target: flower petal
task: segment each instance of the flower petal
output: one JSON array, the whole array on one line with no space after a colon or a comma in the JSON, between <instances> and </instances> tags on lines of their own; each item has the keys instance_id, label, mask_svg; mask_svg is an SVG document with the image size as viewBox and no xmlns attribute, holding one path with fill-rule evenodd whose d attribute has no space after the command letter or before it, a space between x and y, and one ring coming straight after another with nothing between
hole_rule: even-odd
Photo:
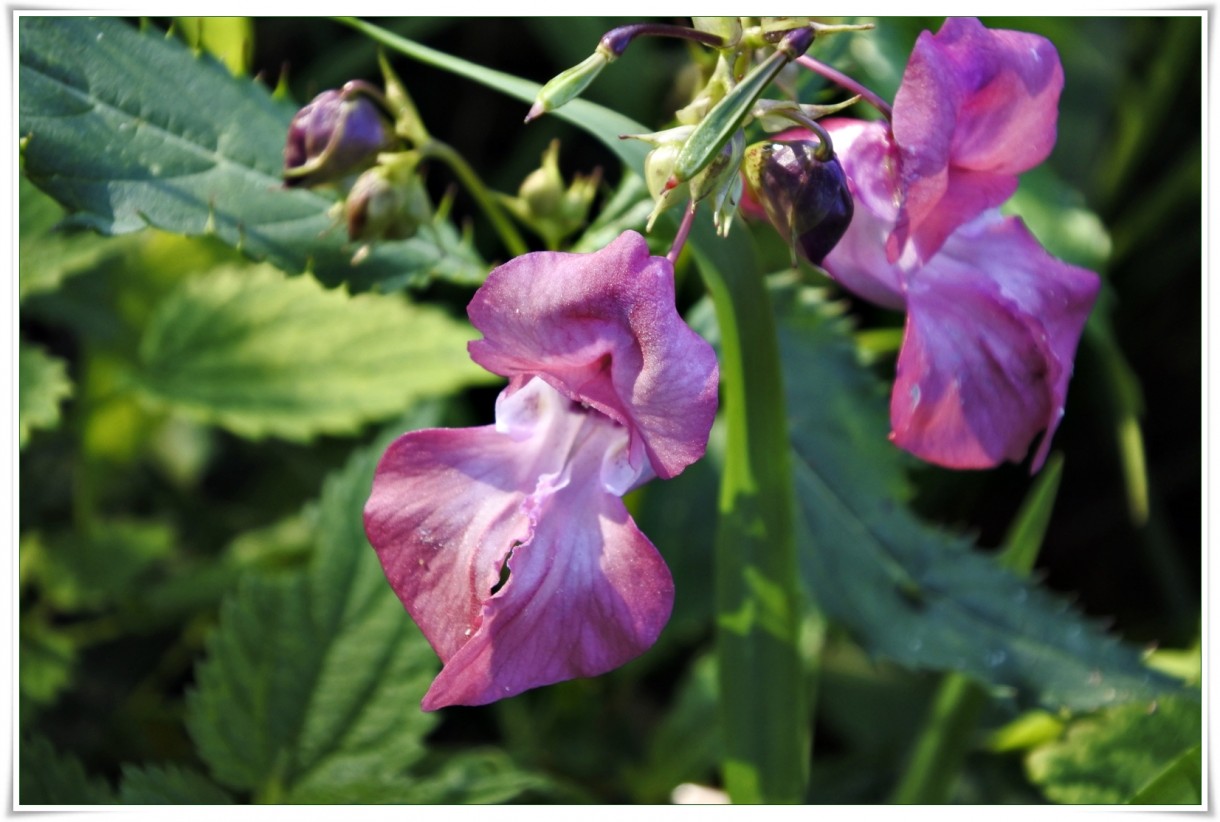
<instances>
[{"instance_id":1,"label":"flower petal","mask_svg":"<svg viewBox=\"0 0 1220 822\"><path fill-rule=\"evenodd\" d=\"M1063 83L1063 71L1055 48L1047 39L1030 33L987 29L975 18L949 18L935 36L925 31L916 43L894 102L893 135L901 151L904 203L887 250L891 260L899 259L908 240L914 244L920 260L929 260L955 228L1008 198L1016 188L1016 175L1042 162L1049 155L1056 138L1058 103Z\"/></svg>"},{"instance_id":2,"label":"flower petal","mask_svg":"<svg viewBox=\"0 0 1220 822\"><path fill-rule=\"evenodd\" d=\"M989 468L1004 460L1021 461L1038 432L1046 431L1031 468L1040 468L1062 414L1075 348L1100 283L1095 274L1050 257L1018 219L989 212L956 232L932 261L909 277L907 326L891 401L892 439L901 447L928 461L954 468Z\"/></svg>"},{"instance_id":3,"label":"flower petal","mask_svg":"<svg viewBox=\"0 0 1220 822\"><path fill-rule=\"evenodd\" d=\"M596 413L573 410L564 412L580 426L568 464L560 472L543 477L521 508L531 527L518 540L507 562L509 575L502 588L484 600L478 629L447 662L422 702L426 711L453 704L479 705L562 680L599 675L636 657L654 643L673 609L673 582L664 561L631 519L621 500L605 489L606 460L624 447L627 431Z\"/></svg>"},{"instance_id":4,"label":"flower petal","mask_svg":"<svg viewBox=\"0 0 1220 822\"><path fill-rule=\"evenodd\" d=\"M713 349L684 323L675 308L672 265L665 258L650 256L645 239L635 232L626 232L603 250L589 254L537 252L518 257L492 271L467 308L472 321L485 337L468 345L473 359L493 372L509 377L511 393L537 375L572 399L592 406L629 429L635 467L645 455L656 475L668 479L702 456L717 404L718 371Z\"/></svg>"}]
</instances>

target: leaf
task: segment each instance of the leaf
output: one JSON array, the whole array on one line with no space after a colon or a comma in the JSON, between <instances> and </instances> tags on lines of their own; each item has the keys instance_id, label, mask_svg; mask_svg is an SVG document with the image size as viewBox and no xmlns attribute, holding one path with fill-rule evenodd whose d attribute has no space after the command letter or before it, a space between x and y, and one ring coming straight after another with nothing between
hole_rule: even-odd
<instances>
[{"instance_id":1,"label":"leaf","mask_svg":"<svg viewBox=\"0 0 1220 822\"><path fill-rule=\"evenodd\" d=\"M1198 804L1202 803L1201 775L1203 771L1201 744L1189 749L1171 763L1129 800L1129 804L1154 804L1158 805L1179 804Z\"/></svg>"},{"instance_id":2,"label":"leaf","mask_svg":"<svg viewBox=\"0 0 1220 822\"><path fill-rule=\"evenodd\" d=\"M464 343L475 335L467 323L453 320L437 308L409 304L396 296L366 294L353 297L341 290L327 291L309 278L290 279L265 267L222 269L186 283L159 307L147 326L140 348L143 365L138 385L148 397L252 439L271 435L304 442L319 434L351 433L367 422L392 416L423 395L440 395L471 384L498 379L468 360Z\"/></svg>"},{"instance_id":3,"label":"leaf","mask_svg":"<svg viewBox=\"0 0 1220 822\"><path fill-rule=\"evenodd\" d=\"M417 706L438 666L433 653L387 584L375 554L365 541L361 516L381 442L354 457L343 471L327 482L316 515L313 558L306 571L247 575L222 605L219 626L208 641L208 658L196 670L197 688L187 698L187 726L214 778L231 789L255 791L260 801L313 802L392 801L406 769L423 755L423 737L434 726L435 716L422 713Z\"/></svg>"},{"instance_id":4,"label":"leaf","mask_svg":"<svg viewBox=\"0 0 1220 822\"><path fill-rule=\"evenodd\" d=\"M887 442L888 418L883 387L857 361L846 321L811 291L789 287L775 290L795 461L797 493L807 534L801 541L802 574L818 605L850 630L870 653L912 668L960 671L1018 696L1020 701L1079 710L1181 690L1172 680L1144 667L1137 652L1108 636L1049 593L1000 567L992 558L971 549L968 540L947 535L917 520L903 504L911 494L902 470L904 456Z\"/></svg>"},{"instance_id":5,"label":"leaf","mask_svg":"<svg viewBox=\"0 0 1220 822\"><path fill-rule=\"evenodd\" d=\"M1196 695L1164 699L1152 704L1137 703L1108 709L1072 722L1063 739L1030 752L1025 762L1028 775L1053 802L1080 804L1118 804L1134 800L1146 786L1156 802L1167 804L1197 804L1201 796L1201 761L1193 757L1201 742L1202 707ZM1164 777L1177 786L1171 791L1171 782L1155 785Z\"/></svg>"},{"instance_id":6,"label":"leaf","mask_svg":"<svg viewBox=\"0 0 1220 822\"><path fill-rule=\"evenodd\" d=\"M66 365L63 360L50 356L40 347L21 341L19 348L19 439L21 448L26 446L34 430L54 429L58 424L60 417L59 402L72 395L72 384L67 375Z\"/></svg>"},{"instance_id":7,"label":"leaf","mask_svg":"<svg viewBox=\"0 0 1220 822\"><path fill-rule=\"evenodd\" d=\"M136 767L126 764L122 769L122 779L119 791L120 803L131 805L182 804L203 805L233 804L233 799L228 793L194 770L173 765Z\"/></svg>"},{"instance_id":8,"label":"leaf","mask_svg":"<svg viewBox=\"0 0 1220 822\"><path fill-rule=\"evenodd\" d=\"M62 690L70 683L73 667L76 661L76 647L70 638L35 616L27 613L21 616L19 628L19 689L21 698L36 704L51 704Z\"/></svg>"},{"instance_id":9,"label":"leaf","mask_svg":"<svg viewBox=\"0 0 1220 822\"><path fill-rule=\"evenodd\" d=\"M34 560L44 595L57 608L70 612L100 608L112 602L129 596L140 578L155 562L171 554L175 543L173 530L165 524L133 520L113 520L94 524L85 532L69 532L40 541Z\"/></svg>"},{"instance_id":10,"label":"leaf","mask_svg":"<svg viewBox=\"0 0 1220 822\"><path fill-rule=\"evenodd\" d=\"M508 754L498 749L486 748L464 751L447 758L436 773L412 781L407 794L397 801L431 805L476 804L500 804L526 795L543 797L559 801L574 801L575 793L545 776L519 767Z\"/></svg>"},{"instance_id":11,"label":"leaf","mask_svg":"<svg viewBox=\"0 0 1220 822\"><path fill-rule=\"evenodd\" d=\"M61 755L48 740L40 737L24 738L19 747L19 790L17 811L32 805L79 805L112 803L114 799L110 788L103 780L89 777L79 760L70 755Z\"/></svg>"},{"instance_id":12,"label":"leaf","mask_svg":"<svg viewBox=\"0 0 1220 822\"><path fill-rule=\"evenodd\" d=\"M19 121L24 167L27 177L72 212L71 223L111 234L127 233L151 225L184 235L213 235L257 260L264 259L292 274L310 270L328 287L346 282L354 290L423 285L435 278L468 284L481 283L487 268L451 227L442 224L407 241L378 243L362 264L352 265L353 248L328 212L334 201L314 191L284 189L280 180L283 146L294 107L274 100L266 88L254 81L234 77L210 55L195 56L185 44L151 30L142 34L118 19L22 16L19 20Z\"/></svg>"},{"instance_id":13,"label":"leaf","mask_svg":"<svg viewBox=\"0 0 1220 822\"><path fill-rule=\"evenodd\" d=\"M66 229L59 225L66 214L56 201L42 192L22 174L19 184L20 197L19 210L20 229L19 246L19 299L23 300L32 294L54 290L64 278L85 270L102 257L114 250L117 244L112 240L87 231Z\"/></svg>"}]
</instances>

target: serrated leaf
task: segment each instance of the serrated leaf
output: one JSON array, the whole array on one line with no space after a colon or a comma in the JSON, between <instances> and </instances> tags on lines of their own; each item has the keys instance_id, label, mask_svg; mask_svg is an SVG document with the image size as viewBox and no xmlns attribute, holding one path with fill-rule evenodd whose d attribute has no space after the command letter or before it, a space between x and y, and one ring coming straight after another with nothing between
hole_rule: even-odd
<instances>
[{"instance_id":1,"label":"serrated leaf","mask_svg":"<svg viewBox=\"0 0 1220 822\"><path fill-rule=\"evenodd\" d=\"M170 554L174 546L174 534L171 528L161 523L132 520L114 520L96 523L85 531L50 535L40 543L36 560L38 576L45 598L57 608L70 612L98 608L129 594L139 578L152 564Z\"/></svg>"},{"instance_id":2,"label":"serrated leaf","mask_svg":"<svg viewBox=\"0 0 1220 822\"><path fill-rule=\"evenodd\" d=\"M309 278L288 278L265 266L219 270L188 282L162 304L151 319L141 343L140 389L148 396L203 421L215 423L247 438L271 436L305 441L319 434L352 433L365 423L397 414L421 396L441 395L467 385L497 379L471 362L464 344L476 335L467 323L454 320L437 308L410 304L397 296L367 294L353 297L340 290L327 291Z\"/></svg>"},{"instance_id":3,"label":"serrated leaf","mask_svg":"<svg viewBox=\"0 0 1220 822\"><path fill-rule=\"evenodd\" d=\"M32 805L79 805L112 803L114 799L111 789L103 780L88 776L79 760L70 755L60 754L48 740L40 737L22 739L19 756L19 780L18 809Z\"/></svg>"},{"instance_id":4,"label":"serrated leaf","mask_svg":"<svg viewBox=\"0 0 1220 822\"><path fill-rule=\"evenodd\" d=\"M202 775L193 770L172 765L137 767L126 764L122 770L122 778L119 791L119 799L122 804L135 805L180 804L205 805L233 804L233 797Z\"/></svg>"},{"instance_id":5,"label":"serrated leaf","mask_svg":"<svg viewBox=\"0 0 1220 822\"><path fill-rule=\"evenodd\" d=\"M60 403L72 394L72 384L67 375L66 365L63 360L49 355L40 347L21 341L19 348L19 445L24 448L35 430L51 429L57 426L60 418Z\"/></svg>"},{"instance_id":6,"label":"serrated leaf","mask_svg":"<svg viewBox=\"0 0 1220 822\"><path fill-rule=\"evenodd\" d=\"M51 703L69 683L76 658L76 649L72 639L30 614L24 614L20 620L19 635L19 687L21 699L37 704Z\"/></svg>"},{"instance_id":7,"label":"serrated leaf","mask_svg":"<svg viewBox=\"0 0 1220 822\"><path fill-rule=\"evenodd\" d=\"M909 667L959 671L1017 695L1019 701L1079 710L1181 690L1175 682L1142 666L1139 654L1084 619L1063 600L1001 568L994 559L971 549L968 540L946 534L917 520L903 504L910 494L903 472L903 455L887 441L888 418L883 387L858 363L846 322L808 290L789 289L775 291L795 461L797 493L807 534L801 541L802 575L819 606L847 627L870 653Z\"/></svg>"},{"instance_id":8,"label":"serrated leaf","mask_svg":"<svg viewBox=\"0 0 1220 822\"><path fill-rule=\"evenodd\" d=\"M553 800L564 802L580 801L575 792L541 774L523 769L506 753L497 749L487 748L464 751L447 758L437 772L412 781L407 795L399 800L417 804L440 805L463 804L497 804L516 799L525 794L541 795Z\"/></svg>"},{"instance_id":9,"label":"serrated leaf","mask_svg":"<svg viewBox=\"0 0 1220 822\"><path fill-rule=\"evenodd\" d=\"M19 208L19 299L23 300L31 294L54 290L64 278L84 270L116 247L114 241L89 231L64 229L60 224L66 214L55 200L42 192L22 175L19 184L20 197Z\"/></svg>"},{"instance_id":10,"label":"serrated leaf","mask_svg":"<svg viewBox=\"0 0 1220 822\"><path fill-rule=\"evenodd\" d=\"M1138 703L1111 708L1073 722L1063 739L1031 752L1025 763L1031 780L1054 802L1076 804L1117 804L1132 801L1147 785L1157 798L1152 801L1169 804L1196 804L1201 796L1201 766L1190 774L1182 773L1192 790L1175 791L1173 800L1157 793L1153 783L1165 775L1166 769L1192 766L1191 754L1201 743L1201 704L1196 695L1161 700L1151 705Z\"/></svg>"},{"instance_id":11,"label":"serrated leaf","mask_svg":"<svg viewBox=\"0 0 1220 822\"><path fill-rule=\"evenodd\" d=\"M481 283L487 268L449 225L440 225L409 240L377 244L363 263L352 265L353 248L328 212L333 201L314 191L284 189L280 178L284 140L295 107L275 100L262 84L233 76L210 55L195 56L186 45L153 29L143 33L114 18L19 17L19 131L23 140L24 170L31 180L72 212L72 222L109 234L127 233L151 225L184 235L212 234L257 260L264 259L292 274L308 270L330 287L346 282L354 290L423 285L435 278L471 284Z\"/></svg>"},{"instance_id":12,"label":"serrated leaf","mask_svg":"<svg viewBox=\"0 0 1220 822\"><path fill-rule=\"evenodd\" d=\"M187 725L215 779L231 788L254 791L262 801L316 802L393 801L406 769L423 754L423 737L435 724L435 716L422 713L417 706L437 668L437 659L388 586L375 555L363 535L361 513L382 442L357 455L342 472L327 482L316 516L314 556L306 571L247 576L222 606L219 626L208 642L208 659L197 668L197 689L188 696Z\"/></svg>"}]
</instances>

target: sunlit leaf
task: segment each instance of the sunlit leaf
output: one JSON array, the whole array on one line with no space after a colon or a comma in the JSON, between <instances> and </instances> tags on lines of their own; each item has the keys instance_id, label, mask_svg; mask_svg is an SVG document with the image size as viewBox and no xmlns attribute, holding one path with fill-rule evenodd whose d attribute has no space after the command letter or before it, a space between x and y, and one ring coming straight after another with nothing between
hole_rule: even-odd
<instances>
[{"instance_id":1,"label":"sunlit leaf","mask_svg":"<svg viewBox=\"0 0 1220 822\"><path fill-rule=\"evenodd\" d=\"M280 179L284 141L295 107L277 100L258 82L234 77L210 55L195 56L187 45L152 30L145 34L116 19L23 16L18 20L20 105L18 128L23 140L22 155L27 176L71 212L70 222L109 234L127 233L151 225L185 235L213 235L256 259L265 259L291 274L309 270L330 287L346 282L353 288L419 286L435 278L478 284L487 269L448 225L422 232L411 240L379 243L362 263L354 266L344 231L327 212L333 201L313 191L284 189Z\"/></svg>"},{"instance_id":2,"label":"sunlit leaf","mask_svg":"<svg viewBox=\"0 0 1220 822\"><path fill-rule=\"evenodd\" d=\"M104 255L115 249L116 243L91 231L65 229L59 226L66 213L55 200L43 193L22 175L19 184L20 197L19 210L20 231L19 244L19 260L20 296L22 300L30 294L53 290L68 276L85 270Z\"/></svg>"},{"instance_id":3,"label":"sunlit leaf","mask_svg":"<svg viewBox=\"0 0 1220 822\"><path fill-rule=\"evenodd\" d=\"M497 379L474 364L466 354L465 343L476 336L470 327L435 308L410 304L396 296L367 294L353 297L340 290L325 290L310 278L289 279L269 267L223 269L187 283L160 306L147 327L141 346L140 388L150 397L204 421L215 423L246 437L274 436L301 441L322 433L351 433L365 423L401 412L418 397L448 393L463 386Z\"/></svg>"},{"instance_id":4,"label":"sunlit leaf","mask_svg":"<svg viewBox=\"0 0 1220 822\"><path fill-rule=\"evenodd\" d=\"M210 16L206 17L176 17L173 25L187 43L193 48L211 53L224 63L231 73L239 76L249 73L249 65L254 46L254 31L253 20L248 17L230 17Z\"/></svg>"},{"instance_id":5,"label":"sunlit leaf","mask_svg":"<svg viewBox=\"0 0 1220 822\"><path fill-rule=\"evenodd\" d=\"M1031 752L1026 761L1028 776L1055 802L1077 804L1116 804L1131 801L1147 786L1156 803L1193 804L1200 801L1202 769L1200 760L1190 758L1201 742L1201 704L1197 698L1179 697L1115 707L1078 720L1069 725L1064 738ZM1184 778L1171 793L1168 783L1161 789L1153 788L1152 783L1165 775L1166 769L1180 769Z\"/></svg>"},{"instance_id":6,"label":"sunlit leaf","mask_svg":"<svg viewBox=\"0 0 1220 822\"><path fill-rule=\"evenodd\" d=\"M69 379L64 361L49 355L39 347L22 341L19 347L19 433L20 445L24 447L35 430L52 429L58 425L60 417L60 403L72 394L72 384Z\"/></svg>"}]
</instances>

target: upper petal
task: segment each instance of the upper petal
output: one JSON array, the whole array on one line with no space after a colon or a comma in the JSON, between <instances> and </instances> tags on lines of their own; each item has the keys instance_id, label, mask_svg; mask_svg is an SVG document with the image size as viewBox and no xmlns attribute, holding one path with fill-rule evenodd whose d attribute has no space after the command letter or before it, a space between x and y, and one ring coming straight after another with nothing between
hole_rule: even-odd
<instances>
[{"instance_id":1,"label":"upper petal","mask_svg":"<svg viewBox=\"0 0 1220 822\"><path fill-rule=\"evenodd\" d=\"M1042 162L1049 155L1056 138L1058 103L1063 83L1063 71L1055 48L1046 38L1023 32L987 29L975 18L949 18L935 36L925 31L917 41L894 101L893 134L902 155L903 207L888 249L891 260L899 258L908 240L913 243L921 261L929 259L957 226L1007 199L1016 188L1016 175Z\"/></svg>"},{"instance_id":2,"label":"upper petal","mask_svg":"<svg viewBox=\"0 0 1220 822\"><path fill-rule=\"evenodd\" d=\"M702 456L717 404L718 368L712 348L683 322L675 307L672 265L665 258L650 256L645 240L636 232L626 232L603 250L589 254L534 252L514 259L492 271L467 308L471 321L485 336L469 345L471 357L489 370L511 378L510 391L537 375L571 398L591 406L629 428L634 455L642 451L659 477L669 478Z\"/></svg>"}]
</instances>

